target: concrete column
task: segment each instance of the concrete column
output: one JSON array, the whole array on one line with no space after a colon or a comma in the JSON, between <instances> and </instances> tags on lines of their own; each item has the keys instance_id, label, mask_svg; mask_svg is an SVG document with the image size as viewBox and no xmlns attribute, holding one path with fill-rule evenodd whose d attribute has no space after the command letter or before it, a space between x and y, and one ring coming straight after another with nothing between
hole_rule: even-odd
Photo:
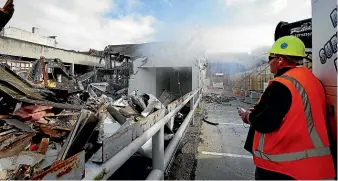
<instances>
[{"instance_id":1,"label":"concrete column","mask_svg":"<svg viewBox=\"0 0 338 181\"><path fill-rule=\"evenodd\" d=\"M73 62L71 65L71 75L74 76L75 76L75 66Z\"/></svg>"},{"instance_id":2,"label":"concrete column","mask_svg":"<svg viewBox=\"0 0 338 181\"><path fill-rule=\"evenodd\" d=\"M152 160L153 170L159 170L163 173L164 173L164 127L162 127L152 138ZM162 174L161 180L164 180L164 175L165 174Z\"/></svg>"}]
</instances>

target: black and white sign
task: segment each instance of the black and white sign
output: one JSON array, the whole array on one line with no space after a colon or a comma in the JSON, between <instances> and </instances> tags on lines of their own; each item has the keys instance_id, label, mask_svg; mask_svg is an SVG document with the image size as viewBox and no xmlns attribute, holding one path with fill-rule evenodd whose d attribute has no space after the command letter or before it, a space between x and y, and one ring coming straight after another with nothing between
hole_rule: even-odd
<instances>
[{"instance_id":1,"label":"black and white sign","mask_svg":"<svg viewBox=\"0 0 338 181\"><path fill-rule=\"evenodd\" d=\"M332 58L335 53L336 55L337 51L337 31L335 31L335 34L330 37L330 38L319 51L318 53L320 58L320 62L323 64L324 64L328 61L327 60ZM330 14L330 18L333 28L336 28L337 26L337 8L335 8ZM337 72L337 58L335 58L333 62L336 70Z\"/></svg>"}]
</instances>

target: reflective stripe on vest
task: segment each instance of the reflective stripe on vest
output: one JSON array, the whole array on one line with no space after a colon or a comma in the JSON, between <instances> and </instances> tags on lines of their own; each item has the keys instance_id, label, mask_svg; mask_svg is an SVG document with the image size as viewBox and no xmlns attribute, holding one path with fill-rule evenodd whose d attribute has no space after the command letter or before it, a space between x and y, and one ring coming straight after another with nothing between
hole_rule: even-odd
<instances>
[{"instance_id":1,"label":"reflective stripe on vest","mask_svg":"<svg viewBox=\"0 0 338 181\"><path fill-rule=\"evenodd\" d=\"M265 134L260 133L259 141L257 150L253 150L256 157L275 162L281 162L297 160L313 157L326 156L331 154L330 148L328 147L324 147L324 145L316 129L315 130L312 114L308 96L304 88L297 80L290 76L286 75L283 75L279 77L289 80L295 87L302 98L302 100L304 107L304 112L306 116L307 125L308 129L309 135L315 148L302 151L289 153L279 154L267 154L263 152Z\"/></svg>"}]
</instances>

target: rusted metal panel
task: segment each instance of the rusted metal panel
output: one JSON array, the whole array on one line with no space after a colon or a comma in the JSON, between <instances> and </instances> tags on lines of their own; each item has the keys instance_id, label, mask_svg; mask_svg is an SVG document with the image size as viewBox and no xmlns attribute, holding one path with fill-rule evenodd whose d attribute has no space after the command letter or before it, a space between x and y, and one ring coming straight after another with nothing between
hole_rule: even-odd
<instances>
[{"instance_id":1,"label":"rusted metal panel","mask_svg":"<svg viewBox=\"0 0 338 181\"><path fill-rule=\"evenodd\" d=\"M118 130L121 128L121 125L113 118L109 112L106 111L101 114L100 113L99 119L100 117L101 124L99 124L99 132L98 143L102 143L105 139L111 136Z\"/></svg>"},{"instance_id":2,"label":"rusted metal panel","mask_svg":"<svg viewBox=\"0 0 338 181\"><path fill-rule=\"evenodd\" d=\"M97 153L90 159L94 162L103 163L112 157L134 140L140 136L151 127L164 117L166 113L166 109L162 109L150 115L145 118L137 117L137 122L124 128L121 127L118 131L111 136L104 140L102 146ZM168 107L169 113L173 110L197 91L189 93L169 104ZM102 154L102 157L99 155Z\"/></svg>"},{"instance_id":3,"label":"rusted metal panel","mask_svg":"<svg viewBox=\"0 0 338 181\"><path fill-rule=\"evenodd\" d=\"M33 178L32 180L80 180L84 177L85 169L85 151L81 151L81 152L67 159L68 160L61 161L54 165L49 169L41 173Z\"/></svg>"},{"instance_id":4,"label":"rusted metal panel","mask_svg":"<svg viewBox=\"0 0 338 181\"><path fill-rule=\"evenodd\" d=\"M110 154L111 153L104 153L103 148L104 147L108 147L111 149L115 149L120 150L120 147L125 147L132 139L132 133L131 131L132 121L127 121L114 133L110 136L106 137L102 142L102 145L98 151L92 156L90 160L93 162L98 163L102 163L109 159L111 157ZM123 137L122 137L117 136L125 133L123 132L127 132L130 131L130 133ZM112 141L117 142L121 143L120 144L116 144L117 146L110 145L113 144ZM126 142L124 138L128 138L126 140ZM103 156L106 154L108 154L107 156Z\"/></svg>"},{"instance_id":5,"label":"rusted metal panel","mask_svg":"<svg viewBox=\"0 0 338 181\"><path fill-rule=\"evenodd\" d=\"M0 143L1 143L6 140L9 139L14 135L15 135L16 132L19 132L17 131L13 132L12 132L6 135L1 135L0 138Z\"/></svg>"},{"instance_id":6,"label":"rusted metal panel","mask_svg":"<svg viewBox=\"0 0 338 181\"><path fill-rule=\"evenodd\" d=\"M11 129L0 133L0 136L6 135L14 132L17 132L17 129Z\"/></svg>"},{"instance_id":7,"label":"rusted metal panel","mask_svg":"<svg viewBox=\"0 0 338 181\"><path fill-rule=\"evenodd\" d=\"M184 101L183 98L180 98L176 100L168 105L168 108L167 108L170 113L172 111Z\"/></svg>"},{"instance_id":8,"label":"rusted metal panel","mask_svg":"<svg viewBox=\"0 0 338 181\"><path fill-rule=\"evenodd\" d=\"M113 135L105 140L104 139L103 146L103 150L102 148L103 153L102 162L105 162L121 150L131 142L132 142L133 138L132 140L134 126L132 125L124 129L118 131Z\"/></svg>"},{"instance_id":9,"label":"rusted metal panel","mask_svg":"<svg viewBox=\"0 0 338 181\"><path fill-rule=\"evenodd\" d=\"M161 109L150 115L146 118L138 121L132 125L128 126L127 128L121 129L119 130L110 137L106 139L103 141L102 150L102 161L101 159L97 159L99 155L96 155L96 159L92 161L104 163L105 162L112 157L117 153L120 151L135 139L142 135L142 134L157 122L162 119L165 115L165 109Z\"/></svg>"},{"instance_id":10,"label":"rusted metal panel","mask_svg":"<svg viewBox=\"0 0 338 181\"><path fill-rule=\"evenodd\" d=\"M29 145L32 138L35 134L36 133L24 133L24 134L17 137L12 140L7 144L5 146L1 145L2 147L2 149L0 151L0 158L10 157L15 155L22 151L25 147ZM1 144L5 144L4 142Z\"/></svg>"},{"instance_id":11,"label":"rusted metal panel","mask_svg":"<svg viewBox=\"0 0 338 181\"><path fill-rule=\"evenodd\" d=\"M145 127L146 121L147 120L142 120L137 122L134 124L134 126L132 140L136 139L138 137L143 133L146 126Z\"/></svg>"},{"instance_id":12,"label":"rusted metal panel","mask_svg":"<svg viewBox=\"0 0 338 181\"><path fill-rule=\"evenodd\" d=\"M136 121L135 126L133 132L133 140L140 136L153 125L158 121L163 118L165 113L165 109L161 109L150 115L145 119L137 122Z\"/></svg>"},{"instance_id":13,"label":"rusted metal panel","mask_svg":"<svg viewBox=\"0 0 338 181\"><path fill-rule=\"evenodd\" d=\"M140 136L148 129L157 122L156 118L162 115L163 118L165 110L165 108L154 113L143 119L142 119L135 123L135 127L133 131L133 140Z\"/></svg>"},{"instance_id":14,"label":"rusted metal panel","mask_svg":"<svg viewBox=\"0 0 338 181\"><path fill-rule=\"evenodd\" d=\"M121 166L121 161L125 162L126 158L131 156L131 154L135 152L139 144L143 144L143 142L151 135L144 135L147 137L142 137L143 139L137 140L136 139L151 127L159 121L164 118L167 112L167 109L162 109L144 118L139 118L141 117L136 118L137 122L132 125L128 125L124 124L115 134L108 138L104 140L104 143L100 150L100 152L104 155L101 161L107 163L103 164L98 164L90 163L96 166L92 171L86 171L87 175L86 179L99 179L106 178L114 172L116 168ZM127 157L120 155L123 157L122 160L118 157L114 158L114 161L110 160L106 161L115 155L128 145L129 145L130 150L126 150ZM184 102L183 98L180 100L175 102L172 107L174 108L179 105L178 102ZM185 102L192 95L196 93L196 90L195 92L185 95ZM156 130L151 130L154 132Z\"/></svg>"},{"instance_id":15,"label":"rusted metal panel","mask_svg":"<svg viewBox=\"0 0 338 181\"><path fill-rule=\"evenodd\" d=\"M52 137L59 138L60 136L57 132L52 129L45 126L40 125L40 128L41 132Z\"/></svg>"},{"instance_id":16,"label":"rusted metal panel","mask_svg":"<svg viewBox=\"0 0 338 181\"><path fill-rule=\"evenodd\" d=\"M163 112L161 111L162 112L158 111L156 112L155 113L150 115L144 120L142 120L142 123L144 123L143 128L144 126L144 129L142 133L142 134L139 135L139 136L143 134L144 132L156 123L156 115L160 114L161 113ZM163 113L163 115L162 118L164 115Z\"/></svg>"},{"instance_id":17,"label":"rusted metal panel","mask_svg":"<svg viewBox=\"0 0 338 181\"><path fill-rule=\"evenodd\" d=\"M153 121L148 121L149 125L150 124L148 128L146 129L148 129L163 118L164 117L166 113L166 109L162 109L160 110L159 110L153 114L154 116Z\"/></svg>"}]
</instances>

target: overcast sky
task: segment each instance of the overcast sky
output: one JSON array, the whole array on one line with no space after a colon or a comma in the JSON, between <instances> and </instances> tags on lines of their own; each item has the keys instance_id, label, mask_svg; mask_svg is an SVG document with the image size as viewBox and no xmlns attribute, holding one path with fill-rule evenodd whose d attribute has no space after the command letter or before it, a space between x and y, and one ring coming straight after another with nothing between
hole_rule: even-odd
<instances>
[{"instance_id":1,"label":"overcast sky","mask_svg":"<svg viewBox=\"0 0 338 181\"><path fill-rule=\"evenodd\" d=\"M15 13L7 26L13 26L30 31L33 26L38 27L43 35L56 35L60 47L78 50L86 50L93 48L102 50L107 44L116 44L137 43L168 40L172 41L185 39L193 45L204 46L208 52L249 52L256 48L263 46L269 46L273 42L274 30L279 21L295 21L311 17L311 0L15 0ZM0 0L2 6L7 0Z\"/></svg>"}]
</instances>

